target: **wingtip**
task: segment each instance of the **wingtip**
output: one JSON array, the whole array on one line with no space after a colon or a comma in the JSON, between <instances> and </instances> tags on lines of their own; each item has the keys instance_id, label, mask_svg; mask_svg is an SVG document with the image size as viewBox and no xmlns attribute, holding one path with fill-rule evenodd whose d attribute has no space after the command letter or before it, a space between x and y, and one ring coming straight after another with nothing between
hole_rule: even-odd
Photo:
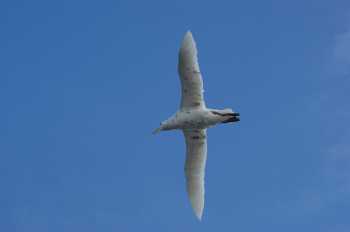
<instances>
[{"instance_id":1,"label":"wingtip","mask_svg":"<svg viewBox=\"0 0 350 232\"><path fill-rule=\"evenodd\" d=\"M201 222L202 221L202 217L203 211L195 211L195 215L197 219Z\"/></svg>"},{"instance_id":2,"label":"wingtip","mask_svg":"<svg viewBox=\"0 0 350 232\"><path fill-rule=\"evenodd\" d=\"M203 213L204 209L204 204L200 205L196 204L194 200L193 202L193 199L189 199L191 200L191 205L194 213L197 219L200 221L202 220Z\"/></svg>"},{"instance_id":3,"label":"wingtip","mask_svg":"<svg viewBox=\"0 0 350 232\"><path fill-rule=\"evenodd\" d=\"M193 36L191 31L190 30L186 30L188 31L185 33L184 39L191 38L189 39L193 39Z\"/></svg>"},{"instance_id":4,"label":"wingtip","mask_svg":"<svg viewBox=\"0 0 350 232\"><path fill-rule=\"evenodd\" d=\"M189 30L188 30L185 35L182 42L181 49L184 50L196 50L196 44L191 31Z\"/></svg>"}]
</instances>

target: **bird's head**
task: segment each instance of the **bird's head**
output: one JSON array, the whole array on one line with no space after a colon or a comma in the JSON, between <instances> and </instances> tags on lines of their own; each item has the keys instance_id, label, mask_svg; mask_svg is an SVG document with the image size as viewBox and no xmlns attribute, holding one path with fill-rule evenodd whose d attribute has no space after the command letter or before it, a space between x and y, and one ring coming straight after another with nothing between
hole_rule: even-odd
<instances>
[{"instance_id":1,"label":"bird's head","mask_svg":"<svg viewBox=\"0 0 350 232\"><path fill-rule=\"evenodd\" d=\"M169 130L171 129L169 125L169 120L164 120L166 121L161 122L159 127L153 131L153 134L156 134L160 132L165 130Z\"/></svg>"},{"instance_id":2,"label":"bird's head","mask_svg":"<svg viewBox=\"0 0 350 232\"><path fill-rule=\"evenodd\" d=\"M161 125L152 132L154 134L156 134L163 130L162 123L159 124Z\"/></svg>"}]
</instances>

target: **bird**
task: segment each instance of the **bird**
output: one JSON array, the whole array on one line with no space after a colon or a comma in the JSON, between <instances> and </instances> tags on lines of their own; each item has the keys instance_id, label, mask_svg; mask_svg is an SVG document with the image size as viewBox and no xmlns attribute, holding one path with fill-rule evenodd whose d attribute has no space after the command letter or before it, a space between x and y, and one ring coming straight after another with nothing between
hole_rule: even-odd
<instances>
[{"instance_id":1,"label":"bird","mask_svg":"<svg viewBox=\"0 0 350 232\"><path fill-rule=\"evenodd\" d=\"M204 186L205 171L207 156L207 128L223 123L234 123L240 121L240 114L234 111L230 108L220 109L215 109L207 108L205 103L202 77L199 66L197 53L197 48L191 31L187 31L184 37L179 51L178 62L178 72L181 84L181 99L179 109L169 118L161 122L159 127L153 131L153 134L163 131L174 130L182 130L185 138L186 148L185 175L187 192L194 214L200 222L203 214L205 189Z\"/></svg>"}]
</instances>

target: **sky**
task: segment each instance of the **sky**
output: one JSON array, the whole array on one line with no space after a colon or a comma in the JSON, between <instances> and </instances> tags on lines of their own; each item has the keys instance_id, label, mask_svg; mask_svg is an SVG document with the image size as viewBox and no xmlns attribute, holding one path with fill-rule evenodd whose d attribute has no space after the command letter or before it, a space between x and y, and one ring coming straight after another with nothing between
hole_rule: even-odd
<instances>
[{"instance_id":1,"label":"sky","mask_svg":"<svg viewBox=\"0 0 350 232\"><path fill-rule=\"evenodd\" d=\"M326 0L283 1L279 0L217 1L152 1L119 0L5 1L0 2L0 113L0 231L12 232L45 231L124 231L223 231L350 232L350 105L350 1ZM212 108L232 108L242 114L240 123L220 125L208 130L208 158L206 174L206 203L202 221L198 221L193 213L186 195L184 173L185 145L182 133L178 131L165 132L155 136L150 132L177 110L180 102L180 85L177 73L177 57L179 47L186 30L191 30L199 51L199 60L204 82L206 105Z\"/></svg>"}]
</instances>

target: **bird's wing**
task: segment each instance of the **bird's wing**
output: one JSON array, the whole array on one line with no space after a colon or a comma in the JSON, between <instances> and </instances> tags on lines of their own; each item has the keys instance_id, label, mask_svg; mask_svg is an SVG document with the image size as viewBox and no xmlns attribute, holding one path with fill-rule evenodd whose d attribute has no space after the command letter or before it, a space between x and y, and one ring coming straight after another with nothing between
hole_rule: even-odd
<instances>
[{"instance_id":1,"label":"bird's wing","mask_svg":"<svg viewBox=\"0 0 350 232\"><path fill-rule=\"evenodd\" d=\"M181 82L182 92L181 104L180 109L196 108L204 108L205 104L203 94L203 82L200 71L198 61L196 44L194 40L190 31L188 31L185 36L182 43L179 53L178 70Z\"/></svg>"},{"instance_id":2,"label":"bird's wing","mask_svg":"<svg viewBox=\"0 0 350 232\"><path fill-rule=\"evenodd\" d=\"M187 191L192 207L198 219L201 220L202 215L204 206L204 199L205 191L204 187L205 169L206 162L207 156L207 148L206 129L199 130L191 129L183 130L186 142L186 153L185 171Z\"/></svg>"}]
</instances>

